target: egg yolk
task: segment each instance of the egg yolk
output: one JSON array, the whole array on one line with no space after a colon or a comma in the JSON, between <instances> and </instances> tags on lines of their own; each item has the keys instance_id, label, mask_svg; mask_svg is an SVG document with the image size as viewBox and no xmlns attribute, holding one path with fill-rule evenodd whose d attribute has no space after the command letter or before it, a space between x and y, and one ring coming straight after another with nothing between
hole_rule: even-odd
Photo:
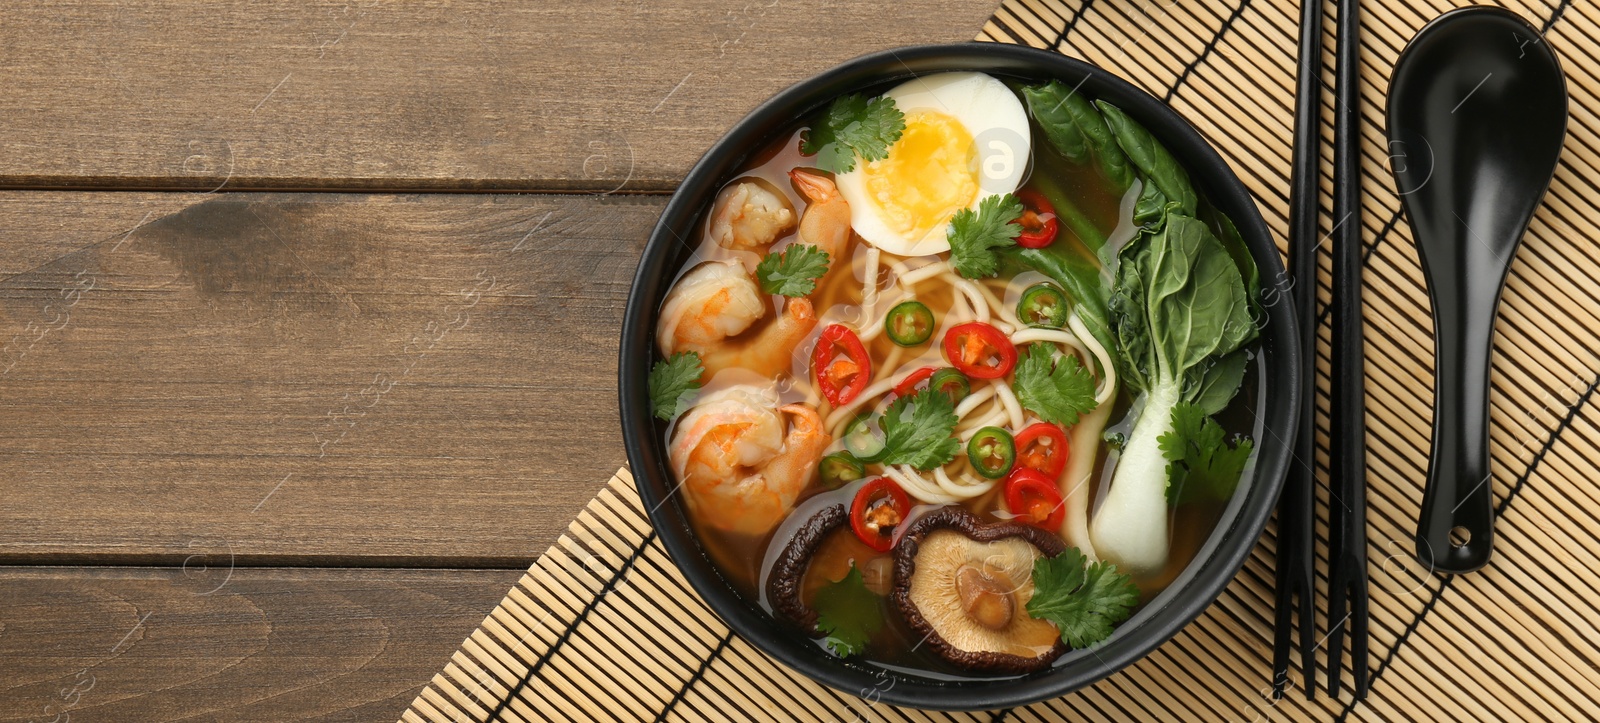
<instances>
[{"instance_id":1,"label":"egg yolk","mask_svg":"<svg viewBox=\"0 0 1600 723\"><path fill-rule=\"evenodd\" d=\"M889 150L886 159L866 163L863 169L865 190L878 207L879 216L887 226L914 243L927 238L932 231L942 229L956 212L971 205L979 192L978 155L974 140L963 124L954 117L933 110L917 110L906 114L903 135Z\"/></svg>"}]
</instances>

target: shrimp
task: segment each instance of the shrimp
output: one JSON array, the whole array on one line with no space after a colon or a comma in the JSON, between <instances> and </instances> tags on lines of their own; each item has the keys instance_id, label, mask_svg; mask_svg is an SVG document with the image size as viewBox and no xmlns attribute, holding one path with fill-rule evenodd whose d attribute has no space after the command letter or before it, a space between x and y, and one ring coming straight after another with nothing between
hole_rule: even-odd
<instances>
[{"instance_id":1,"label":"shrimp","mask_svg":"<svg viewBox=\"0 0 1600 723\"><path fill-rule=\"evenodd\" d=\"M849 206L832 180L825 176L800 168L794 168L789 174L795 188L807 200L808 205L799 223L798 242L813 245L828 253L830 260L838 260L847 248L851 232L851 214ZM846 264L830 263L830 271Z\"/></svg>"},{"instance_id":2,"label":"shrimp","mask_svg":"<svg viewBox=\"0 0 1600 723\"><path fill-rule=\"evenodd\" d=\"M789 233L795 227L795 214L787 198L769 187L762 180L750 179L732 183L722 189L715 200L709 226L709 232L712 239L724 248L749 251L764 249L777 239Z\"/></svg>"},{"instance_id":3,"label":"shrimp","mask_svg":"<svg viewBox=\"0 0 1600 723\"><path fill-rule=\"evenodd\" d=\"M669 294L661 312L657 338L663 356L690 350L700 355L704 373L701 379L709 379L722 370L735 367L745 368L763 376L774 377L791 369L795 351L818 324L814 308L807 298L788 299L780 315L746 339L729 340L741 334L767 314L767 301L739 260L705 262L686 274Z\"/></svg>"},{"instance_id":4,"label":"shrimp","mask_svg":"<svg viewBox=\"0 0 1600 723\"><path fill-rule=\"evenodd\" d=\"M808 299L801 297L786 300L782 314L750 338L739 343L723 343L697 349L707 378L721 370L736 367L747 369L766 377L775 377L791 370L794 364L796 350L808 337L818 322L813 305Z\"/></svg>"},{"instance_id":5,"label":"shrimp","mask_svg":"<svg viewBox=\"0 0 1600 723\"><path fill-rule=\"evenodd\" d=\"M680 351L697 351L703 354L729 337L740 334L766 314L765 297L740 261L730 260L707 262L696 267L682 277L669 294L662 308L657 333L657 339L664 357Z\"/></svg>"},{"instance_id":6,"label":"shrimp","mask_svg":"<svg viewBox=\"0 0 1600 723\"><path fill-rule=\"evenodd\" d=\"M800 403L779 407L774 388L745 385L730 387L712 395L690 410L678 423L668 452L685 492L684 498L694 517L719 529L755 536L766 534L787 515L814 473L821 456L831 441L815 408Z\"/></svg>"}]
</instances>

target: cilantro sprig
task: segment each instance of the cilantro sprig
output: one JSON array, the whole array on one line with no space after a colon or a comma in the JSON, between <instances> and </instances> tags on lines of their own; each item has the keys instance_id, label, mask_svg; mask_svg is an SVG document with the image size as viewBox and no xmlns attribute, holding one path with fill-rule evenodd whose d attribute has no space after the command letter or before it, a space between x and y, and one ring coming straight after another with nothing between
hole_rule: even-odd
<instances>
[{"instance_id":1,"label":"cilantro sprig","mask_svg":"<svg viewBox=\"0 0 1600 723\"><path fill-rule=\"evenodd\" d=\"M902 396L893 401L885 411L881 424L885 440L886 453L883 464L908 464L919 470L927 470L944 465L954 459L961 448L961 442L951 435L958 421L951 398L944 392L929 388L910 396Z\"/></svg>"},{"instance_id":2,"label":"cilantro sprig","mask_svg":"<svg viewBox=\"0 0 1600 723\"><path fill-rule=\"evenodd\" d=\"M867 100L857 93L838 97L818 122L802 135L801 152L807 155L816 155L818 168L839 174L853 170L857 156L869 161L886 159L889 147L898 141L905 128L904 116L890 98L880 97Z\"/></svg>"},{"instance_id":3,"label":"cilantro sprig","mask_svg":"<svg viewBox=\"0 0 1600 723\"><path fill-rule=\"evenodd\" d=\"M1110 637L1114 625L1127 619L1139 601L1139 592L1129 575L1119 573L1115 565L1103 561L1089 564L1086 558L1075 546L1054 557L1041 557L1035 561L1033 572L1034 594L1025 606L1029 615L1055 623L1063 640L1074 649L1082 649L1096 644Z\"/></svg>"},{"instance_id":4,"label":"cilantro sprig","mask_svg":"<svg viewBox=\"0 0 1600 723\"><path fill-rule=\"evenodd\" d=\"M1169 460L1167 495L1170 503L1177 504L1201 499L1226 500L1233 494L1253 448L1253 442L1247 438L1239 438L1231 448L1225 439L1225 430L1197 404L1179 404L1173 408L1173 429L1157 439L1164 456Z\"/></svg>"},{"instance_id":5,"label":"cilantro sprig","mask_svg":"<svg viewBox=\"0 0 1600 723\"><path fill-rule=\"evenodd\" d=\"M648 383L654 416L664 421L669 421L683 412L694 392L700 388L703 369L701 359L697 353L690 351L678 353L654 365L649 375Z\"/></svg>"},{"instance_id":6,"label":"cilantro sprig","mask_svg":"<svg viewBox=\"0 0 1600 723\"><path fill-rule=\"evenodd\" d=\"M951 264L961 276L971 279L993 276L998 270L998 249L1013 246L1023 227L1015 223L1024 214L1024 205L1010 193L987 196L981 201L977 213L968 208L957 211L951 219L947 233L951 249Z\"/></svg>"},{"instance_id":7,"label":"cilantro sprig","mask_svg":"<svg viewBox=\"0 0 1600 723\"><path fill-rule=\"evenodd\" d=\"M1067 353L1059 362L1053 361L1051 352L1044 344L1031 344L1015 367L1014 387L1017 398L1021 406L1039 415L1040 419L1066 427L1077 424L1080 416L1094 410L1096 382L1092 373L1080 363L1076 356Z\"/></svg>"},{"instance_id":8,"label":"cilantro sprig","mask_svg":"<svg viewBox=\"0 0 1600 723\"><path fill-rule=\"evenodd\" d=\"M883 621L879 597L867 588L860 570L852 562L848 573L839 581L826 584L816 592L812 607L817 611L817 629L828 636L826 644L837 656L846 657L863 652L872 635L882 627Z\"/></svg>"},{"instance_id":9,"label":"cilantro sprig","mask_svg":"<svg viewBox=\"0 0 1600 723\"><path fill-rule=\"evenodd\" d=\"M787 246L782 252L769 254L757 265L756 273L762 289L765 293L794 297L806 296L814 291L816 282L827 272L829 265L829 254L814 245L794 243Z\"/></svg>"}]
</instances>

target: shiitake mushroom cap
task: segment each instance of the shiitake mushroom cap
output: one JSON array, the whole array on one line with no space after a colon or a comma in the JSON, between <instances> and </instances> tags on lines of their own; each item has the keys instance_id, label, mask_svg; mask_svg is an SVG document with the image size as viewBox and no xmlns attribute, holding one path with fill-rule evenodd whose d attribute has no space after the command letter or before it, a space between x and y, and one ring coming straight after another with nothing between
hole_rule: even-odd
<instances>
[{"instance_id":1,"label":"shiitake mushroom cap","mask_svg":"<svg viewBox=\"0 0 1600 723\"><path fill-rule=\"evenodd\" d=\"M767 599L777 617L790 621L811 637L821 637L822 633L816 629L817 612L804 604L801 598L802 586L808 566L822 543L829 534L848 522L849 514L843 503L824 507L811 516L793 535L776 560L767 579Z\"/></svg>"},{"instance_id":2,"label":"shiitake mushroom cap","mask_svg":"<svg viewBox=\"0 0 1600 723\"><path fill-rule=\"evenodd\" d=\"M1027 616L1024 608L1033 591L1031 569L1036 556L1053 557L1065 551L1065 545L1058 537L1042 529L1017 522L984 523L980 518L960 506L948 506L924 515L911 523L894 550L894 582L890 600L910 627L942 658L969 671L1009 674L1026 673L1045 668L1068 649L1053 624ZM978 621L968 619L955 585L931 593L925 586L914 595L919 555L932 549L934 554L949 553L952 540L940 532L959 534L967 543L968 561L973 553L983 553L976 558L991 566L1028 569L1027 582L1015 584L1012 621L1003 632L991 630ZM1043 625L1050 631L1052 643L1032 656L995 649L966 649L947 638L953 625L973 625L964 637L992 642L995 636L1044 635ZM932 594L950 594L951 610L925 611L916 598ZM1030 559L1010 559L992 560L994 555L1015 556L1025 553ZM944 615L937 625L926 612ZM1009 647L1015 649L1029 647L1020 642ZM1024 543L1031 548L1005 542L1009 540Z\"/></svg>"}]
</instances>

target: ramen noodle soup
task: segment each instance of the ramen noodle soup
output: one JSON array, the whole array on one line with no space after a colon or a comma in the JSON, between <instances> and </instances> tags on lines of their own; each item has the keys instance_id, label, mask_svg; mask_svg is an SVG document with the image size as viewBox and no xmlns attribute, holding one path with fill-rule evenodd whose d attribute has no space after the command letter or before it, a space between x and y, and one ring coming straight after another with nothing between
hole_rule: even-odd
<instances>
[{"instance_id":1,"label":"ramen noodle soup","mask_svg":"<svg viewBox=\"0 0 1600 723\"><path fill-rule=\"evenodd\" d=\"M679 495L703 548L727 580L758 605L839 656L935 675L1012 676L1046 668L1068 651L1095 646L1188 566L1251 468L1258 293L1256 268L1231 222L1209 205L1175 158L1132 118L1057 81L1023 86L976 72L917 77L878 96L842 96L766 148L713 198L694 249L660 308L650 389Z\"/></svg>"}]
</instances>

